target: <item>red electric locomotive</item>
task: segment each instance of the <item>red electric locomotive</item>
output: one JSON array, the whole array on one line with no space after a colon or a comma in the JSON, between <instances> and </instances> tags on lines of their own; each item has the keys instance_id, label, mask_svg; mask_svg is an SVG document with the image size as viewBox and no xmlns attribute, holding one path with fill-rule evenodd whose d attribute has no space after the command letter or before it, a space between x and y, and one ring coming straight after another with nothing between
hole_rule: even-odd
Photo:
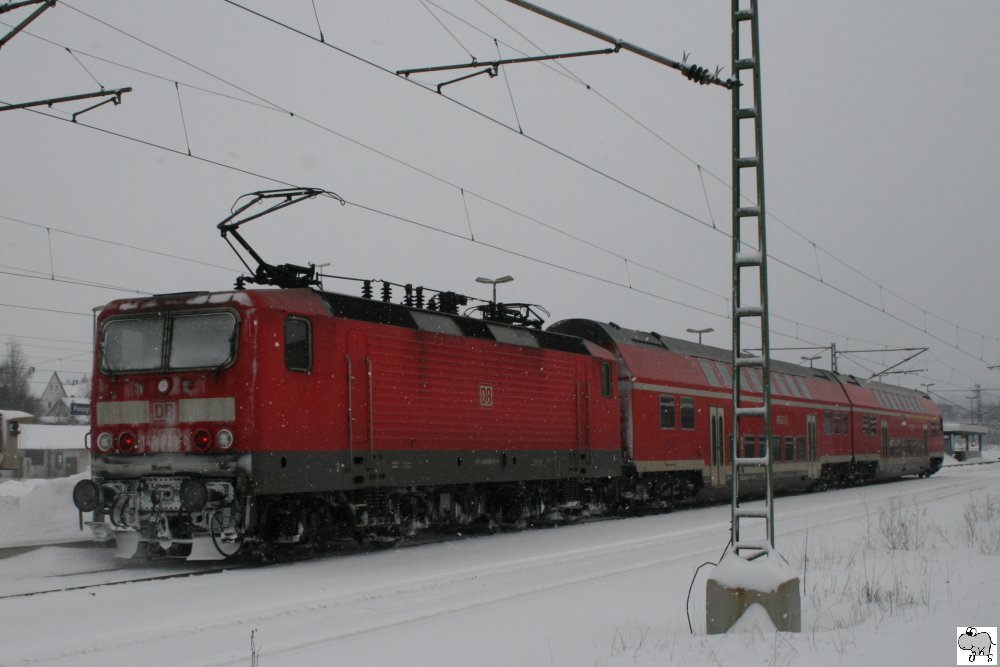
<instances>
[{"instance_id":1,"label":"red electric locomotive","mask_svg":"<svg viewBox=\"0 0 1000 667\"><path fill-rule=\"evenodd\" d=\"M579 503L581 482L620 475L618 398L611 354L580 339L525 327L305 289L170 295L112 302L99 314L92 408L92 481L82 482L74 494L81 510L100 513L98 528L112 530L122 557L153 547L191 558L216 558L233 552L248 534L279 542L349 532L393 537L425 524L485 520L519 521Z\"/></svg>"}]
</instances>

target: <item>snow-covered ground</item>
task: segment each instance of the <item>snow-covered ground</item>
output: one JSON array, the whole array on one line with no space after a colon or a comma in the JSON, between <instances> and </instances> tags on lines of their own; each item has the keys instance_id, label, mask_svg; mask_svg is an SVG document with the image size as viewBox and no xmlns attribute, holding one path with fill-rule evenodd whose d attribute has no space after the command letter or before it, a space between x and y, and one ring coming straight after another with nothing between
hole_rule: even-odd
<instances>
[{"instance_id":1,"label":"snow-covered ground","mask_svg":"<svg viewBox=\"0 0 1000 667\"><path fill-rule=\"evenodd\" d=\"M694 633L689 632L686 600L691 579L701 562L717 561L729 536L727 505L662 515L448 541L371 553L336 555L306 562L108 586L94 584L187 571L188 564L130 564L123 570L110 549L52 545L0 560L0 664L5 665L378 665L629 666L640 665L948 665L957 654L955 628L1000 626L1000 465L948 466L932 478L777 499L778 547L802 580L802 633L776 633L760 616L740 622L741 632L712 636L705 635L705 581L712 567L700 569L689 604ZM78 539L77 516L68 497L75 479L0 483L0 545Z\"/></svg>"}]
</instances>

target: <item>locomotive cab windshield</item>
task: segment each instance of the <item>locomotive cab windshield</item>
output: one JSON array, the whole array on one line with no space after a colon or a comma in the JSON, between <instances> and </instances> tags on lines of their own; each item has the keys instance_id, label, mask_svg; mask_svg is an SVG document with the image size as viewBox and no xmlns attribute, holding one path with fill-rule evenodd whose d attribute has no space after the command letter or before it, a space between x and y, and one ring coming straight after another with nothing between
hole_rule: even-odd
<instances>
[{"instance_id":1,"label":"locomotive cab windshield","mask_svg":"<svg viewBox=\"0 0 1000 667\"><path fill-rule=\"evenodd\" d=\"M231 311L222 312L163 314L149 316L108 320L102 332L101 357L101 368L109 374L204 368L223 368L235 359L237 334L237 318Z\"/></svg>"}]
</instances>

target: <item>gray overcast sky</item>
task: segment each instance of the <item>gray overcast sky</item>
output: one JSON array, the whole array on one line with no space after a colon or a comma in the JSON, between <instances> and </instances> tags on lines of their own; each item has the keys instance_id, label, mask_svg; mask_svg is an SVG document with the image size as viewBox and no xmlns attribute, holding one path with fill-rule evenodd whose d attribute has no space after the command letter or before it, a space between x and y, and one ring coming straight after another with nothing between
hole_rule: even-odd
<instances>
[{"instance_id":1,"label":"gray overcast sky","mask_svg":"<svg viewBox=\"0 0 1000 667\"><path fill-rule=\"evenodd\" d=\"M44 382L53 368L70 378L88 370L89 309L131 293L229 289L239 266L214 227L241 193L291 184L327 188L349 201L315 200L245 227L246 235L271 262L328 263L327 273L409 282L489 297L474 277L514 274L516 282L500 287L501 298L543 304L555 320L579 315L685 338L685 328L715 327L704 341L728 348L730 275L730 93L692 84L680 74L627 53L547 64L510 65L499 78L477 77L433 93L436 84L463 73L395 77L397 69L554 52L604 48L602 43L499 0L331 1L244 2L261 19L232 2L73 0L57 4L0 50L0 101L11 103L131 86L119 106L105 105L69 122L69 115L93 101L0 113L4 158L0 164L0 338L19 340ZM995 295L1000 241L995 200L1000 183L997 72L1000 4L992 1L810 3L776 0L761 3L761 43L773 346L837 345L843 349L927 346L932 350L903 367L925 371L891 379L910 386L934 382L933 392L967 407L970 386L1000 387L1000 325ZM729 2L541 0L541 5L664 55L729 69ZM864 376L902 359L897 353L844 357L841 369ZM0 16L10 26L32 11L26 8ZM356 286L327 280L327 287L355 293ZM810 351L775 352L793 362Z\"/></svg>"}]
</instances>

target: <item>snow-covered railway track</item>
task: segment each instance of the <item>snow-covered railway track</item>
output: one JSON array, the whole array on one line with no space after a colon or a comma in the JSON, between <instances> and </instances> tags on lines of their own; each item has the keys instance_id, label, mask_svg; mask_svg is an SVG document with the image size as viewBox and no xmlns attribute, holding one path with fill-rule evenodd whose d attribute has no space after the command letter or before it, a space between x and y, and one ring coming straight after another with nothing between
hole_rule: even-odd
<instances>
[{"instance_id":1,"label":"snow-covered railway track","mask_svg":"<svg viewBox=\"0 0 1000 667\"><path fill-rule=\"evenodd\" d=\"M200 576L224 571L229 568L215 566L207 569L194 569L166 574L127 578L101 582L35 590L0 595L0 600L48 595L73 591L81 591L122 585ZM58 575L63 577L72 576L98 574L113 572L122 572L120 569L113 568L89 572Z\"/></svg>"},{"instance_id":2,"label":"snow-covered railway track","mask_svg":"<svg viewBox=\"0 0 1000 667\"><path fill-rule=\"evenodd\" d=\"M381 644L383 638L447 634L450 625L476 619L495 619L513 609L520 616L544 601L569 599L568 604L593 604L620 582L640 581L675 598L670 604L682 604L690 574L685 574L681 592L673 590L679 571L691 573L699 562L718 558L728 536L729 510L724 505L683 512L466 540L444 540L411 549L357 552L251 569L228 567L208 578L177 572L131 581L132 585L74 586L40 595L0 597L0 616L12 619L6 630L15 634L22 622L29 637L28 619L43 616L48 622L47 639L5 655L6 664L100 665L129 663L203 665L246 664L250 631L254 630L269 664L328 664L315 656L350 654L358 645ZM820 537L826 527L853 521L863 526L895 497L904 505L931 505L945 498L1000 489L1000 482L988 468L974 467L932 478L798 496L777 503L779 541L805 529ZM122 609L137 610L143 621L129 624L126 632L92 632L79 623L97 608L113 615ZM150 655L163 656L161 662L150 662Z\"/></svg>"},{"instance_id":3,"label":"snow-covered railway track","mask_svg":"<svg viewBox=\"0 0 1000 667\"><path fill-rule=\"evenodd\" d=\"M107 553L101 560L101 564L89 570L73 570L61 573L54 573L39 581L36 587L4 593L0 587L0 600L96 589L127 584L137 584L236 571L249 568L270 567L294 563L378 553L381 549L352 544L325 550L314 550L288 554L272 560L239 559L222 562L191 563L165 558L153 559L149 561L107 561ZM728 515L723 519L679 535L672 532L668 537L656 536L634 540L630 543L610 545L607 549L627 551L670 542L689 533L728 527ZM915 502L929 502L957 494L971 492L990 483L987 479L971 485L966 481L943 487L937 487L912 494ZM425 533L412 540L400 542L394 549L405 549L430 545L480 535L470 530L464 533ZM28 545L10 548L7 557L48 546L92 549L96 542ZM720 506L720 501L707 500L694 502L677 507L679 517L685 513ZM807 509L785 509L782 513L783 521L792 521L801 516L811 516L814 511ZM855 519L866 514L862 512L809 524L811 528ZM580 520L577 525L619 520L624 518L604 516ZM898 488L902 491L911 480L897 480L888 484L870 488ZM82 582L64 586L51 585L51 581L73 578ZM854 502L849 500L826 507L851 506ZM661 513L652 513L638 519L664 515ZM589 554L576 554L573 558L585 558ZM785 535L795 531L784 530Z\"/></svg>"}]
</instances>

